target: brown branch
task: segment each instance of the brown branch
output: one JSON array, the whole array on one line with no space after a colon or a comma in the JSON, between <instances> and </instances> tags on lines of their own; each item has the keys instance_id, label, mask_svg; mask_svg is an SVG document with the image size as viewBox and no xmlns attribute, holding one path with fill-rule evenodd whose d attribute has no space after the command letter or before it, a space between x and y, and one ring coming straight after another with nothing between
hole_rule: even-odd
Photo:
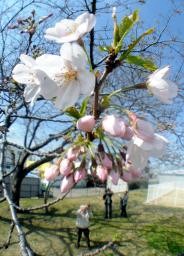
<instances>
[{"instance_id":1,"label":"brown branch","mask_svg":"<svg viewBox=\"0 0 184 256\"><path fill-rule=\"evenodd\" d=\"M34 207L26 208L21 207L14 204L13 205L16 209L22 212L28 213L29 212L39 210L47 207L51 207L50 206L55 204L60 201L64 199L70 191L69 191L62 196L58 198L53 201L49 202L49 203Z\"/></svg>"},{"instance_id":2,"label":"brown branch","mask_svg":"<svg viewBox=\"0 0 184 256\"><path fill-rule=\"evenodd\" d=\"M112 247L113 243L114 242L108 242L107 244L102 247L91 252L86 253L82 253L81 256L91 256L99 254L99 253L104 251L109 248Z\"/></svg>"},{"instance_id":3,"label":"brown branch","mask_svg":"<svg viewBox=\"0 0 184 256\"><path fill-rule=\"evenodd\" d=\"M94 27L90 32L90 59L92 68L94 69L95 65L94 64ZM92 9L91 7L91 13L96 14L96 2L98 1L94 0L91 2Z\"/></svg>"}]
</instances>

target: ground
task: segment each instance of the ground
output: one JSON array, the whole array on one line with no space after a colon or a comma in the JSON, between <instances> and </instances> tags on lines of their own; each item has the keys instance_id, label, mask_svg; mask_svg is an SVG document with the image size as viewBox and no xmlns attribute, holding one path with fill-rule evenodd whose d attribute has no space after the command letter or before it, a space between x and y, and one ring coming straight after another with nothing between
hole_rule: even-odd
<instances>
[{"instance_id":1,"label":"ground","mask_svg":"<svg viewBox=\"0 0 184 256\"><path fill-rule=\"evenodd\" d=\"M65 199L51 208L49 214L45 214L44 210L30 214L19 214L20 219L26 233L29 242L36 253L41 256L63 256L82 255L82 252L87 251L85 241L83 240L79 249L75 248L76 239L75 224L75 212L80 204L87 203L91 203L94 215L91 225L91 231L92 251L102 246L110 241L114 242L116 248L107 250L97 255L111 256L115 255L134 256L177 256L184 252L184 223L183 218L184 214L184 210L180 208L169 208L158 206L145 205L145 203L147 190L135 190L130 192L128 208L128 219L119 218L119 198L118 194L113 197L113 218L110 220L104 220L104 207L102 198L100 196L96 197ZM0 247L7 238L10 220L8 208L5 202L0 205ZM0 250L0 256L6 256L19 255L19 249L15 230L10 246L7 250L3 249ZM39 204L43 201L40 199L23 199L21 203L25 206Z\"/></svg>"}]
</instances>

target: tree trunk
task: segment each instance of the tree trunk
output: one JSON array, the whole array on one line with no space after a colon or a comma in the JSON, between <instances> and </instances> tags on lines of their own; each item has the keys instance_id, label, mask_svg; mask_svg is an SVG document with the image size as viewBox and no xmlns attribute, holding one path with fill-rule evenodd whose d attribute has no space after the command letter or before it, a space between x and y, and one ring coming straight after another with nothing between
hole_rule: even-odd
<instances>
[{"instance_id":1,"label":"tree trunk","mask_svg":"<svg viewBox=\"0 0 184 256\"><path fill-rule=\"evenodd\" d=\"M22 168L19 166L17 166L17 168L15 172L14 173L12 180L12 199L13 203L14 203L18 206L19 206L20 196L21 189L21 185L23 180L26 175L24 172L23 168Z\"/></svg>"}]
</instances>

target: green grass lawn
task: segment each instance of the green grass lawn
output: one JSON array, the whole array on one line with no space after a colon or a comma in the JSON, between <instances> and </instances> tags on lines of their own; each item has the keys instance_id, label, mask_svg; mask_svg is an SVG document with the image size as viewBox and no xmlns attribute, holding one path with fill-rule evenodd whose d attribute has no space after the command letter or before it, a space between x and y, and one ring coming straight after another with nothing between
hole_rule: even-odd
<instances>
[{"instance_id":1,"label":"green grass lawn","mask_svg":"<svg viewBox=\"0 0 184 256\"><path fill-rule=\"evenodd\" d=\"M47 256L65 256L80 255L88 249L83 238L80 249L75 248L76 239L75 224L75 212L80 204L91 203L94 215L94 217L91 221L91 240L92 250L98 248L112 240L116 245L114 251L110 249L100 253L99 255L113 256L114 255L139 256L161 256L178 255L184 252L184 209L153 206L144 205L146 194L146 190L136 190L130 192L129 197L128 211L129 219L119 218L119 199L118 195L114 195L113 200L113 218L110 220L104 220L104 207L102 197L94 197L66 199L51 207L49 214L45 214L44 210L30 214L19 214L20 220L24 228L27 238L33 249L38 255ZM0 247L7 238L10 220L8 207L5 202L0 205ZM18 241L16 235L16 231L14 231L11 243L8 249L0 249L0 256L6 256L19 255L19 250ZM43 201L40 199L23 199L21 203L24 206L39 205Z\"/></svg>"}]
</instances>

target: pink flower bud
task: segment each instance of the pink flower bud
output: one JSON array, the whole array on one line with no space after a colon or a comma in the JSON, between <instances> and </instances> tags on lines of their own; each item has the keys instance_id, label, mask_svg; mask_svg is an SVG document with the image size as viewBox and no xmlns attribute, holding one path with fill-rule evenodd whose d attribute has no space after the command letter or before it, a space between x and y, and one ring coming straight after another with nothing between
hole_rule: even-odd
<instances>
[{"instance_id":1,"label":"pink flower bud","mask_svg":"<svg viewBox=\"0 0 184 256\"><path fill-rule=\"evenodd\" d=\"M120 179L120 175L118 171L116 172L113 170L111 170L108 176L109 176L110 179L114 185L117 185L118 183L119 177Z\"/></svg>"},{"instance_id":2,"label":"pink flower bud","mask_svg":"<svg viewBox=\"0 0 184 256\"><path fill-rule=\"evenodd\" d=\"M90 115L87 115L83 117L78 120L76 125L77 129L81 130L85 132L91 132L95 126L96 121L95 120L94 116Z\"/></svg>"},{"instance_id":3,"label":"pink flower bud","mask_svg":"<svg viewBox=\"0 0 184 256\"><path fill-rule=\"evenodd\" d=\"M63 159L60 163L60 174L64 176L68 176L72 171L73 166L72 162L68 159L64 158L66 159Z\"/></svg>"},{"instance_id":4,"label":"pink flower bud","mask_svg":"<svg viewBox=\"0 0 184 256\"><path fill-rule=\"evenodd\" d=\"M107 155L108 154L105 154L103 159L102 160L102 165L108 169L112 169L112 162Z\"/></svg>"},{"instance_id":5,"label":"pink flower bud","mask_svg":"<svg viewBox=\"0 0 184 256\"><path fill-rule=\"evenodd\" d=\"M83 167L83 169L80 169L75 172L74 176L74 180L76 183L80 181L81 180L85 179L87 174L86 175L86 171Z\"/></svg>"},{"instance_id":6,"label":"pink flower bud","mask_svg":"<svg viewBox=\"0 0 184 256\"><path fill-rule=\"evenodd\" d=\"M73 174L72 174L68 176L66 176L64 177L61 183L61 185L60 189L62 193L65 193L69 191L74 185L75 184Z\"/></svg>"},{"instance_id":7,"label":"pink flower bud","mask_svg":"<svg viewBox=\"0 0 184 256\"><path fill-rule=\"evenodd\" d=\"M132 174L128 171L123 171L123 175L121 177L125 182L129 182L133 180Z\"/></svg>"},{"instance_id":8,"label":"pink flower bud","mask_svg":"<svg viewBox=\"0 0 184 256\"><path fill-rule=\"evenodd\" d=\"M96 171L96 173L99 179L103 182L107 180L108 172L107 168L104 167L100 165L98 165Z\"/></svg>"},{"instance_id":9,"label":"pink flower bud","mask_svg":"<svg viewBox=\"0 0 184 256\"><path fill-rule=\"evenodd\" d=\"M69 148L69 149L67 153L67 159L71 161L75 161L78 157L80 153L80 147L73 147Z\"/></svg>"},{"instance_id":10,"label":"pink flower bud","mask_svg":"<svg viewBox=\"0 0 184 256\"><path fill-rule=\"evenodd\" d=\"M46 180L51 181L55 179L59 174L59 169L58 165L51 165L50 167L46 168L44 175L44 176Z\"/></svg>"},{"instance_id":11,"label":"pink flower bud","mask_svg":"<svg viewBox=\"0 0 184 256\"><path fill-rule=\"evenodd\" d=\"M125 125L124 121L122 119L118 118L113 115L109 115L105 116L102 122L102 126L103 130L110 134L111 135L117 137L123 137L125 133L126 128Z\"/></svg>"}]
</instances>

